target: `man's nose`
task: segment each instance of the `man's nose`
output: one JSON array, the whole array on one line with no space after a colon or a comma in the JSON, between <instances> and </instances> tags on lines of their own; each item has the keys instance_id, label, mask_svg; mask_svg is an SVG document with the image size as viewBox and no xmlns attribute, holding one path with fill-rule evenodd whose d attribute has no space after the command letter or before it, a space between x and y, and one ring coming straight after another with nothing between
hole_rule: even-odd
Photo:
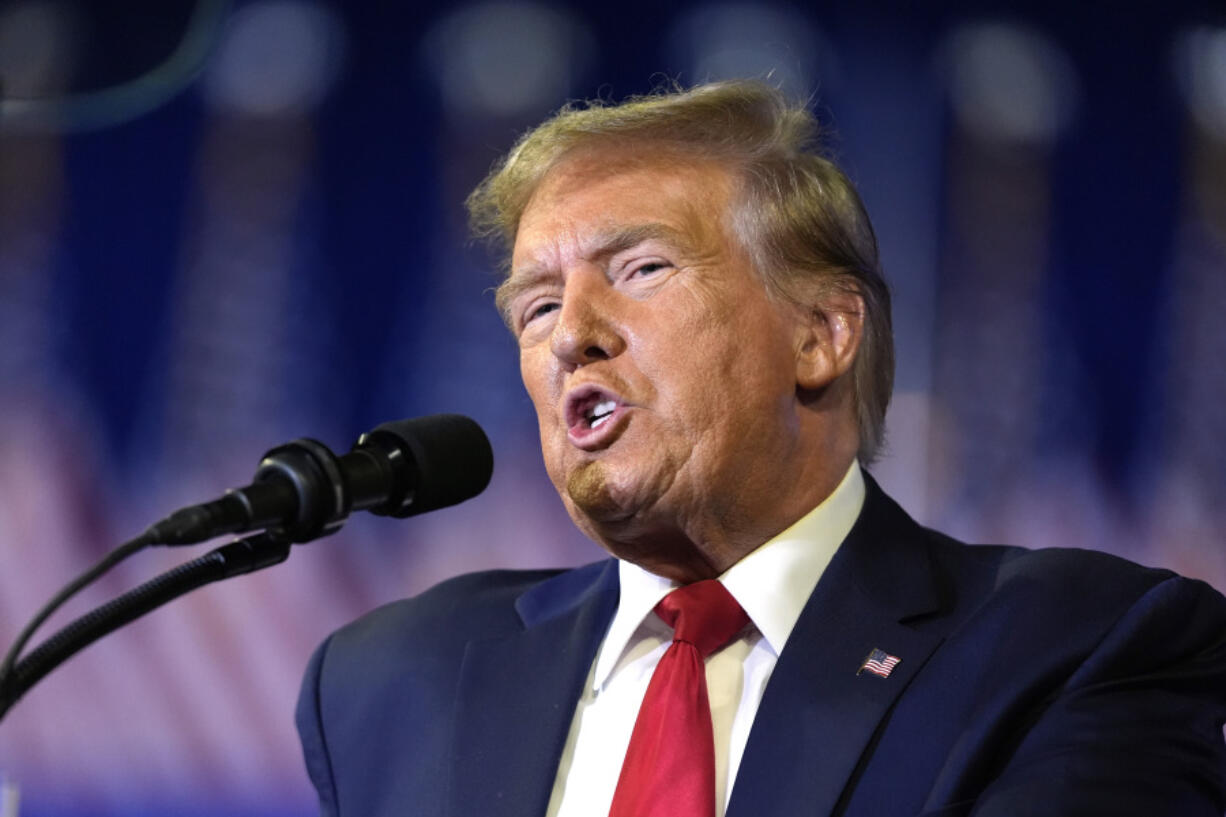
<instances>
[{"instance_id":1,"label":"man's nose","mask_svg":"<svg viewBox=\"0 0 1226 817\"><path fill-rule=\"evenodd\" d=\"M553 354L561 360L575 367L614 357L624 351L625 345L616 309L617 294L601 270L575 270L567 279L558 316L553 328L551 346Z\"/></svg>"}]
</instances>

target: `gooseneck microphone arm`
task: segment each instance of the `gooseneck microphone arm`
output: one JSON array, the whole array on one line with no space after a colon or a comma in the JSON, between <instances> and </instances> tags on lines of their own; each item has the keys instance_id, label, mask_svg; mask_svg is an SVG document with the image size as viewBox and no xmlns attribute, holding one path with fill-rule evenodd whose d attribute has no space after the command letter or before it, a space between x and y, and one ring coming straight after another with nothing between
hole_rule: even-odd
<instances>
[{"instance_id":1,"label":"gooseneck microphone arm","mask_svg":"<svg viewBox=\"0 0 1226 817\"><path fill-rule=\"evenodd\" d=\"M218 499L176 511L106 557L60 591L26 625L0 663L0 717L38 680L85 646L126 623L201 585L276 564L288 557L290 543L310 541L337 531L353 510L366 510L382 515L405 517L456 504L481 493L492 476L493 456L487 437L474 420L458 415L437 415L386 423L361 436L348 454L337 456L316 440L300 439L268 451L259 463L253 482ZM67 600L119 562L150 544L187 545L223 535L256 530L266 532L217 549L169 572L73 622L19 661L23 649L38 627Z\"/></svg>"},{"instance_id":2,"label":"gooseneck microphone arm","mask_svg":"<svg viewBox=\"0 0 1226 817\"><path fill-rule=\"evenodd\" d=\"M93 642L178 597L206 584L272 566L288 558L292 542L274 534L261 533L213 550L198 558L170 570L74 620L16 663L0 687L0 719L32 686L65 661Z\"/></svg>"}]
</instances>

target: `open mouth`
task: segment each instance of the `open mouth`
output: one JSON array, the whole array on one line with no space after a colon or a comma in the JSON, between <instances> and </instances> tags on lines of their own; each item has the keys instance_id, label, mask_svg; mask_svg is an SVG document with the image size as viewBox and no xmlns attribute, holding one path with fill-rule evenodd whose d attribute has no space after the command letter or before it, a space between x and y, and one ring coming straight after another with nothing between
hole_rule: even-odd
<instances>
[{"instance_id":1,"label":"open mouth","mask_svg":"<svg viewBox=\"0 0 1226 817\"><path fill-rule=\"evenodd\" d=\"M623 404L621 398L610 392L595 386L586 386L577 390L568 397L566 411L566 419L569 430L573 436L584 437L591 433L607 426L612 421Z\"/></svg>"}]
</instances>

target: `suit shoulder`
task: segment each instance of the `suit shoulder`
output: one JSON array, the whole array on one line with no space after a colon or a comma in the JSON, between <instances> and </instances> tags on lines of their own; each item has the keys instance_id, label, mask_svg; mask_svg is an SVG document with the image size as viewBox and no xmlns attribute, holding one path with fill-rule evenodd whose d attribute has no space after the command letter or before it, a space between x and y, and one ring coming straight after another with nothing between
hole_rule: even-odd
<instances>
[{"instance_id":1,"label":"suit shoulder","mask_svg":"<svg viewBox=\"0 0 1226 817\"><path fill-rule=\"evenodd\" d=\"M1143 566L1123 558L1100 551L1074 548L1051 548L1029 549L1016 547L1007 549L1002 556L997 573L997 587L1004 587L1019 583L1034 584L1063 597L1074 594L1103 598L1115 598L1126 601L1146 593L1159 584L1179 577L1170 570Z\"/></svg>"},{"instance_id":2,"label":"suit shoulder","mask_svg":"<svg viewBox=\"0 0 1226 817\"><path fill-rule=\"evenodd\" d=\"M1068 584L1115 584L1126 590L1142 591L1177 575L1168 570L1144 567L1126 559L1099 551L1069 547L1030 548L995 544L969 544L939 531L918 524L866 474L867 494L865 506L855 529L863 527L866 541L882 538L898 539L922 544L935 567L956 579L973 583L977 580L989 581L989 587L1020 581L1060 588Z\"/></svg>"},{"instance_id":3,"label":"suit shoulder","mask_svg":"<svg viewBox=\"0 0 1226 817\"><path fill-rule=\"evenodd\" d=\"M572 570L496 570L465 574L444 581L418 595L381 606L330 634L314 652L305 674L303 700L328 699L341 708L361 707L372 701L382 701L396 689L405 694L411 687L418 701L441 706L453 684L468 642L513 634L524 628L516 602L544 584L553 585L575 575L584 576L590 571L583 568Z\"/></svg>"},{"instance_id":4,"label":"suit shoulder","mask_svg":"<svg viewBox=\"0 0 1226 817\"><path fill-rule=\"evenodd\" d=\"M1061 631L1085 625L1100 632L1134 608L1180 610L1213 620L1225 621L1226 601L1218 591L1200 580L1186 578L1168 569L1144 566L1106 552L1075 548L1027 548L1015 546L966 544L934 531L928 531L931 557L946 566L947 572L961 577L956 593L965 612L977 608L980 613L998 607L1029 610L1028 617L1034 624L1051 618L1051 625Z\"/></svg>"},{"instance_id":5,"label":"suit shoulder","mask_svg":"<svg viewBox=\"0 0 1226 817\"><path fill-rule=\"evenodd\" d=\"M519 626L514 604L520 596L532 588L565 572L564 570L492 570L464 574L445 580L415 596L382 605L339 629L332 637L333 645L344 644L364 645L374 641L411 639L415 637L431 638L444 635L449 640L494 635Z\"/></svg>"},{"instance_id":6,"label":"suit shoulder","mask_svg":"<svg viewBox=\"0 0 1226 817\"><path fill-rule=\"evenodd\" d=\"M1040 581L1079 581L1093 576L1103 581L1121 581L1127 586L1148 587L1178 575L1168 569L1143 566L1125 558L1101 551L1071 547L1050 547L1032 548L1014 545L984 544L970 544L929 528L922 528L935 559L944 563L963 563L990 571L1001 582L1022 579Z\"/></svg>"}]
</instances>

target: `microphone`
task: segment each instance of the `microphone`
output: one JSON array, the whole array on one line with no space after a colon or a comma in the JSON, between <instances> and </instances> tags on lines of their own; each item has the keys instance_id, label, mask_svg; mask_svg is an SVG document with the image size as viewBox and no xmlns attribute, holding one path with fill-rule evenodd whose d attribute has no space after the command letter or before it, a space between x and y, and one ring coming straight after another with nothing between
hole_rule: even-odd
<instances>
[{"instance_id":1,"label":"microphone","mask_svg":"<svg viewBox=\"0 0 1226 817\"><path fill-rule=\"evenodd\" d=\"M487 486L493 472L493 455L488 439L476 421L461 415L443 414L385 423L360 436L350 452L338 457L319 441L304 437L273 449L264 454L251 485L228 491L218 500L180 509L149 528L143 536L152 544L187 545L225 534L267 529L299 544L336 532L354 509L402 518L456 504L477 495Z\"/></svg>"}]
</instances>

